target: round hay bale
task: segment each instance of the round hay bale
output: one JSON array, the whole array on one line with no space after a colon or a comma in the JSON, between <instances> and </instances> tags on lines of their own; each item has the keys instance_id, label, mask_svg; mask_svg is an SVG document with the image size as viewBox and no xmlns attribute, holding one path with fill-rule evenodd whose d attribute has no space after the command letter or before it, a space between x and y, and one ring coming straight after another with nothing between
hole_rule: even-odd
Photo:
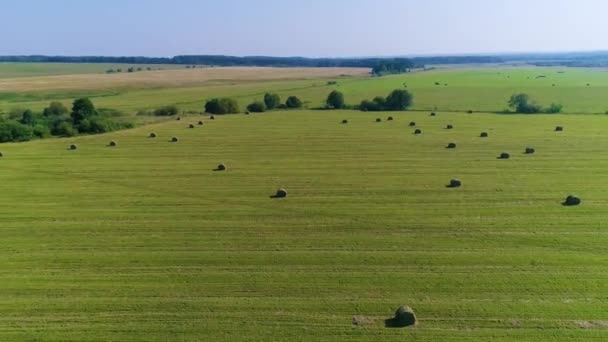
<instances>
[{"instance_id":1,"label":"round hay bale","mask_svg":"<svg viewBox=\"0 0 608 342\"><path fill-rule=\"evenodd\" d=\"M527 147L525 150L525 154L533 154L535 153L535 149L530 147Z\"/></svg>"},{"instance_id":2,"label":"round hay bale","mask_svg":"<svg viewBox=\"0 0 608 342\"><path fill-rule=\"evenodd\" d=\"M378 123L383 121L379 118L378 117L375 121Z\"/></svg>"},{"instance_id":3,"label":"round hay bale","mask_svg":"<svg viewBox=\"0 0 608 342\"><path fill-rule=\"evenodd\" d=\"M410 121L409 126L412 127L416 126L416 123L415 122L411 122Z\"/></svg>"},{"instance_id":4,"label":"round hay bale","mask_svg":"<svg viewBox=\"0 0 608 342\"><path fill-rule=\"evenodd\" d=\"M480 137L482 138L486 138L488 137L488 133L486 132L482 132L481 134L480 132Z\"/></svg>"},{"instance_id":5,"label":"round hay bale","mask_svg":"<svg viewBox=\"0 0 608 342\"><path fill-rule=\"evenodd\" d=\"M157 134L153 132L149 134L149 138L156 138L157 136Z\"/></svg>"},{"instance_id":6,"label":"round hay bale","mask_svg":"<svg viewBox=\"0 0 608 342\"><path fill-rule=\"evenodd\" d=\"M429 115L432 116L436 116L436 114L437 113L433 112Z\"/></svg>"},{"instance_id":7,"label":"round hay bale","mask_svg":"<svg viewBox=\"0 0 608 342\"><path fill-rule=\"evenodd\" d=\"M284 189L278 189L276 193L273 197L276 198L286 198L287 196L287 191Z\"/></svg>"},{"instance_id":8,"label":"round hay bale","mask_svg":"<svg viewBox=\"0 0 608 342\"><path fill-rule=\"evenodd\" d=\"M565 129L561 126L557 126L555 129L556 132L561 132Z\"/></svg>"},{"instance_id":9,"label":"round hay bale","mask_svg":"<svg viewBox=\"0 0 608 342\"><path fill-rule=\"evenodd\" d=\"M72 143L69 147L70 150L77 150L77 145L73 144Z\"/></svg>"},{"instance_id":10,"label":"round hay bale","mask_svg":"<svg viewBox=\"0 0 608 342\"><path fill-rule=\"evenodd\" d=\"M498 158L499 159L509 159L510 157L509 153L504 152L500 154Z\"/></svg>"},{"instance_id":11,"label":"round hay bale","mask_svg":"<svg viewBox=\"0 0 608 342\"><path fill-rule=\"evenodd\" d=\"M454 142L450 143L449 143L446 148L451 149L455 149L456 147L456 143L452 143Z\"/></svg>"},{"instance_id":12,"label":"round hay bale","mask_svg":"<svg viewBox=\"0 0 608 342\"><path fill-rule=\"evenodd\" d=\"M178 142L178 138L176 137L172 137L171 142Z\"/></svg>"},{"instance_id":13,"label":"round hay bale","mask_svg":"<svg viewBox=\"0 0 608 342\"><path fill-rule=\"evenodd\" d=\"M342 119L342 124L348 124L348 120L344 119L343 121Z\"/></svg>"},{"instance_id":14,"label":"round hay bale","mask_svg":"<svg viewBox=\"0 0 608 342\"><path fill-rule=\"evenodd\" d=\"M199 125L201 126L205 124L204 123L203 121L199 121L198 124Z\"/></svg>"},{"instance_id":15,"label":"round hay bale","mask_svg":"<svg viewBox=\"0 0 608 342\"><path fill-rule=\"evenodd\" d=\"M107 145L111 147L116 147L117 145L118 144L114 141L109 141L111 142Z\"/></svg>"},{"instance_id":16,"label":"round hay bale","mask_svg":"<svg viewBox=\"0 0 608 342\"><path fill-rule=\"evenodd\" d=\"M566 199L563 205L568 206L576 206L581 204L581 199L577 196L573 195L569 195Z\"/></svg>"},{"instance_id":17,"label":"round hay bale","mask_svg":"<svg viewBox=\"0 0 608 342\"><path fill-rule=\"evenodd\" d=\"M215 170L218 171L225 171L227 170L227 166L224 164L219 164Z\"/></svg>"},{"instance_id":18,"label":"round hay bale","mask_svg":"<svg viewBox=\"0 0 608 342\"><path fill-rule=\"evenodd\" d=\"M210 120L215 120L215 118L212 114L210 117Z\"/></svg>"},{"instance_id":19,"label":"round hay bale","mask_svg":"<svg viewBox=\"0 0 608 342\"><path fill-rule=\"evenodd\" d=\"M415 314L413 310L408 306L400 306L396 311L393 320L396 326L401 327L412 326L417 324L417 319Z\"/></svg>"},{"instance_id":20,"label":"round hay bale","mask_svg":"<svg viewBox=\"0 0 608 342\"><path fill-rule=\"evenodd\" d=\"M192 124L189 124L189 128L192 129L196 127Z\"/></svg>"},{"instance_id":21,"label":"round hay bale","mask_svg":"<svg viewBox=\"0 0 608 342\"><path fill-rule=\"evenodd\" d=\"M449 129L447 130L452 129L453 129L453 125L448 124L447 126L446 124L446 129Z\"/></svg>"},{"instance_id":22,"label":"round hay bale","mask_svg":"<svg viewBox=\"0 0 608 342\"><path fill-rule=\"evenodd\" d=\"M387 121L392 121L395 119L391 116L390 115L387 119Z\"/></svg>"},{"instance_id":23,"label":"round hay bale","mask_svg":"<svg viewBox=\"0 0 608 342\"><path fill-rule=\"evenodd\" d=\"M420 129L416 129L414 132L414 134L418 135L421 134L422 134L422 130Z\"/></svg>"},{"instance_id":24,"label":"round hay bale","mask_svg":"<svg viewBox=\"0 0 608 342\"><path fill-rule=\"evenodd\" d=\"M456 179L452 179L449 184L448 187L453 188L461 187L462 183L460 180Z\"/></svg>"}]
</instances>

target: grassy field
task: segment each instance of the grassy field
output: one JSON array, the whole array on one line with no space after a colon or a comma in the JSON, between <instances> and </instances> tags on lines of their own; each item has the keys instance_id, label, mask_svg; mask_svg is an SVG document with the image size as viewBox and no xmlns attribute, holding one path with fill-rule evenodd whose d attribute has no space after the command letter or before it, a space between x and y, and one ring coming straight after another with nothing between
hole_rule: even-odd
<instances>
[{"instance_id":1,"label":"grassy field","mask_svg":"<svg viewBox=\"0 0 608 342\"><path fill-rule=\"evenodd\" d=\"M608 109L608 101L604 101L608 88L608 69L546 68L502 68L442 69L378 78L368 77L366 69L220 68L171 70L114 75L92 74L0 79L0 110L8 111L14 108L28 108L40 110L52 100L59 100L69 104L75 97L90 96L99 106L122 110L131 113L144 109L152 109L175 103L185 110L201 111L205 100L215 96L230 96L238 99L242 107L255 100L260 100L266 91L278 92L283 98L296 94L311 108L321 106L328 93L335 88L342 91L351 105L378 95L386 96L390 91L407 87L415 96L414 110L497 112L506 110L508 98L515 93L524 91L546 107L553 102L563 104L565 113L604 114ZM338 85L328 85L327 80L338 80ZM339 77L344 74L351 77Z\"/></svg>"},{"instance_id":2,"label":"grassy field","mask_svg":"<svg viewBox=\"0 0 608 342\"><path fill-rule=\"evenodd\" d=\"M393 113L365 113L345 111L298 111L221 117L190 130L186 126L201 119L192 117L105 135L1 145L0 200L1 240L0 341L298 341L481 340L485 341L596 340L607 339L608 244L606 195L608 161L601 158L608 143L608 116L546 115L535 116L441 113L432 118L425 112ZM382 323L402 303L415 309L421 324L412 329L386 329ZM418 74L364 82L412 82L437 78ZM583 206L563 207L560 203L570 192L582 196ZM352 315L364 315L374 322L364 327L352 327ZM279 200L269 198L279 186L288 190L289 198ZM463 181L462 189L444 187L455 176ZM340 86L363 95L364 86L353 83ZM415 121L424 133L415 137L408 122ZM228 164L229 172L212 172L219 162ZM395 116L395 121L375 123L375 117ZM495 159L503 150L512 154L510 160ZM526 146L536 147L536 155L523 155ZM451 85L440 90L448 92L459 82L446 76ZM450 141L459 144L453 151L444 148ZM371 89L366 96L383 93L385 89ZM116 148L106 147L110 139L119 142ZM557 124L566 127L562 133L552 131ZM489 139L478 138L480 131L489 132ZM179 137L179 143L167 142L173 136ZM154 130L159 138L146 138ZM66 150L74 142L79 150Z\"/></svg>"},{"instance_id":3,"label":"grassy field","mask_svg":"<svg viewBox=\"0 0 608 342\"><path fill-rule=\"evenodd\" d=\"M107 70L112 69L116 70L120 68L126 73L128 68L132 67L145 69L149 67L155 70L162 69L184 69L183 65L159 65L153 64L145 65L139 64L135 65L129 64L116 64L94 63L14 63L0 62L0 79L8 79L26 77L55 76L62 75L91 74L104 74Z\"/></svg>"}]
</instances>

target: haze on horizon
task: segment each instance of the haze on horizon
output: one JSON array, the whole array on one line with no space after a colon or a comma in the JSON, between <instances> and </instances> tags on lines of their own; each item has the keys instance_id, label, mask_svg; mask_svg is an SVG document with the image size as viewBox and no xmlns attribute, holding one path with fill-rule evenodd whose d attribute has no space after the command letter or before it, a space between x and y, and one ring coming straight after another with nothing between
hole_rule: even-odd
<instances>
[{"instance_id":1,"label":"haze on horizon","mask_svg":"<svg viewBox=\"0 0 608 342\"><path fill-rule=\"evenodd\" d=\"M159 0L134 0L126 2L118 0L92 0L88 1L66 0L26 0L3 3L3 19L0 24L3 34L3 43L0 47L0 55L31 55L173 56L183 54L200 54L298 56L314 57L479 54L514 52L540 52L608 50L608 40L604 15L608 10L608 2L600 0L511 0L502 2L481 0L310 0L306 1L284 0L175 0L170 3Z\"/></svg>"}]
</instances>

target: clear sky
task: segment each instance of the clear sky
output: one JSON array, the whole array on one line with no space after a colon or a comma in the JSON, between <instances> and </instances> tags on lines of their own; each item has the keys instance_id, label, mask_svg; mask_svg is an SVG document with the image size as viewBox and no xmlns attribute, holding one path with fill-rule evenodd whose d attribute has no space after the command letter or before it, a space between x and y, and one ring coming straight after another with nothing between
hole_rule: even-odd
<instances>
[{"instance_id":1,"label":"clear sky","mask_svg":"<svg viewBox=\"0 0 608 342\"><path fill-rule=\"evenodd\" d=\"M49 55L125 55L170 56L181 54L266 55L279 56L360 56L442 54L608 50L608 0L171 0L3 0L0 9L0 55L44 54Z\"/></svg>"}]
</instances>

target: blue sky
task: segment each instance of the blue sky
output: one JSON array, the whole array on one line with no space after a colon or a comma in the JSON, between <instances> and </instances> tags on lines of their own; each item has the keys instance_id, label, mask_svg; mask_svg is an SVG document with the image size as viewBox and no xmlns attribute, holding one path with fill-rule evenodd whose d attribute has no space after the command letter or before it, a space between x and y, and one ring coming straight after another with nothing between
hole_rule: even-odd
<instances>
[{"instance_id":1,"label":"blue sky","mask_svg":"<svg viewBox=\"0 0 608 342\"><path fill-rule=\"evenodd\" d=\"M2 7L0 55L29 54L68 55L125 55L170 56L181 54L269 55L278 56L357 56L410 55L553 51L608 50L608 1L602 0L305 0L21 0L3 0Z\"/></svg>"}]
</instances>

